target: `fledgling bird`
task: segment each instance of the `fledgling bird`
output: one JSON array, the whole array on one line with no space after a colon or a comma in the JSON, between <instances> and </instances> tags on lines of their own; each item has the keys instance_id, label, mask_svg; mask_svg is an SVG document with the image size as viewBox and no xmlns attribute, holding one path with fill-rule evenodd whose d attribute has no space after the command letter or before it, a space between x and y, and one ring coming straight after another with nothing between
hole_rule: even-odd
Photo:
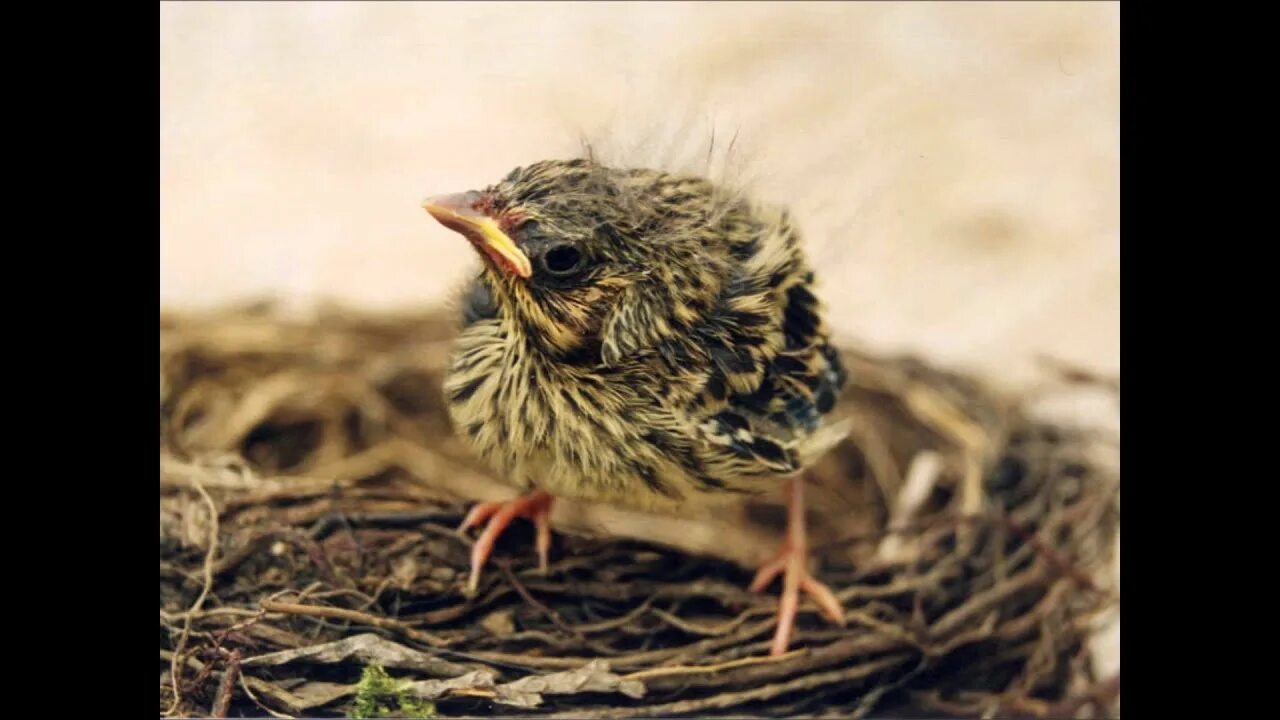
<instances>
[{"instance_id":1,"label":"fledgling bird","mask_svg":"<svg viewBox=\"0 0 1280 720\"><path fill-rule=\"evenodd\" d=\"M798 233L785 210L750 200L705 179L645 169L613 169L588 159L539 162L516 170L485 190L431 198L422 205L438 222L468 238L483 259L483 271L466 296L462 330L452 354L444 388L451 417L461 436L508 481L528 492L516 501L478 504L463 522L463 530L489 520L473 548L471 590L500 533L519 515L534 520L540 561L544 569L550 544L549 512L555 496L599 501L654 511L766 491L781 481L789 483L788 535L776 557L761 567L750 588L760 591L785 570L773 655L788 647L801 589L810 594L827 617L843 625L843 610L832 592L808 573L802 470L842 436L825 420L845 382L845 370L828 338Z\"/></svg>"}]
</instances>

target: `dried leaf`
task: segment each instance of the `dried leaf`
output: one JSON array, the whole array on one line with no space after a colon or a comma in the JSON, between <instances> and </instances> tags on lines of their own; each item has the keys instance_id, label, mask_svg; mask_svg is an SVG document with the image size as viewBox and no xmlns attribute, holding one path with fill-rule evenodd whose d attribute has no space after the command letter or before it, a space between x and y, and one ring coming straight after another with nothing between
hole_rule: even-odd
<instances>
[{"instance_id":1,"label":"dried leaf","mask_svg":"<svg viewBox=\"0 0 1280 720\"><path fill-rule=\"evenodd\" d=\"M499 704L524 708L532 708L541 705L544 695L570 695L587 692L619 692L633 698L641 698L645 693L645 686L639 680L625 680L609 671L609 665L601 660L594 660L581 667L573 670L538 676L529 676L513 682L500 685L495 684L496 675L489 671L481 670L448 680L431 680L412 683L408 688L421 699L434 700L449 696L482 695Z\"/></svg>"},{"instance_id":2,"label":"dried leaf","mask_svg":"<svg viewBox=\"0 0 1280 720\"><path fill-rule=\"evenodd\" d=\"M357 686L353 684L344 684L315 681L310 681L302 684L290 690L298 709L303 710L327 705L337 700L354 694Z\"/></svg>"},{"instance_id":3,"label":"dried leaf","mask_svg":"<svg viewBox=\"0 0 1280 720\"><path fill-rule=\"evenodd\" d=\"M495 690L496 673L489 670L476 670L461 676L446 680L429 680L410 683L408 687L417 697L427 700L435 700L450 694L457 694L468 695L479 689ZM525 707L532 707L540 703L540 698L536 698L532 703L524 702L509 703ZM493 695L497 700L496 691Z\"/></svg>"},{"instance_id":4,"label":"dried leaf","mask_svg":"<svg viewBox=\"0 0 1280 720\"><path fill-rule=\"evenodd\" d=\"M300 649L279 651L243 660L243 666L275 666L298 662L329 664L350 661L365 663L375 662L385 667L415 670L439 677L451 677L466 676L473 668L444 660L427 653L400 645L372 633L365 633L337 641Z\"/></svg>"},{"instance_id":5,"label":"dried leaf","mask_svg":"<svg viewBox=\"0 0 1280 720\"><path fill-rule=\"evenodd\" d=\"M607 662L597 659L575 670L540 676L529 676L508 684L507 687L518 690L547 694L565 695L586 692L619 692L632 698L644 697L645 687L639 680L625 680L610 671Z\"/></svg>"},{"instance_id":6,"label":"dried leaf","mask_svg":"<svg viewBox=\"0 0 1280 720\"><path fill-rule=\"evenodd\" d=\"M269 699L272 705L283 708L292 713L301 713L309 709L323 705L347 694L355 693L355 685L345 686L345 692L321 702L323 698L313 695L309 697L302 697L277 685L255 677L246 675L243 679L248 687L260 698Z\"/></svg>"}]
</instances>

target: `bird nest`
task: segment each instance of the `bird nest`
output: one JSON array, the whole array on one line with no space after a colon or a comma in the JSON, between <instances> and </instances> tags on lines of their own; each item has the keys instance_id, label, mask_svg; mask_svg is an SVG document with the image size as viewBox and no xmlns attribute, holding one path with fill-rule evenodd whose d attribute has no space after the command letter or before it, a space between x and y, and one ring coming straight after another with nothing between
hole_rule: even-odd
<instances>
[{"instance_id":1,"label":"bird nest","mask_svg":"<svg viewBox=\"0 0 1280 720\"><path fill-rule=\"evenodd\" d=\"M552 562L544 575L537 568L530 527L519 521L503 536L474 596L464 593L471 539L455 531L469 502L512 496L453 437L439 391L454 322L445 312L393 317L327 310L305 318L262 306L207 315L160 315L160 713L171 715L431 716L500 715L588 718L698 715L899 715L1102 716L1117 711L1119 676L1098 677L1091 641L1102 623L1119 615L1112 569L1119 527L1118 439L1095 430L1031 419L1024 399L1007 400L979 383L908 358L881 358L845 347L850 382L840 406L852 422L849 437L808 473L814 569L845 605L846 627L831 626L809 603L802 604L790 653L768 656L778 592L748 593L752 567L775 551L785 520L781 494L673 519L561 500L555 507Z\"/></svg>"}]
</instances>

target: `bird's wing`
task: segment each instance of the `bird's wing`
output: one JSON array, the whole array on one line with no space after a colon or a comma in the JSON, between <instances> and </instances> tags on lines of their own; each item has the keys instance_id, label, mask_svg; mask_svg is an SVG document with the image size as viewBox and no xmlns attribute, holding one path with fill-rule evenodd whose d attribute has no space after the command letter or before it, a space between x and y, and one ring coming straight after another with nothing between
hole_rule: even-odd
<instances>
[{"instance_id":1,"label":"bird's wing","mask_svg":"<svg viewBox=\"0 0 1280 720\"><path fill-rule=\"evenodd\" d=\"M721 410L696 417L695 424L703 440L704 464L731 475L787 474L799 470L848 434L842 429L824 425L823 417L831 411L844 381L844 370L834 349L825 343L802 350L789 350L778 354L768 366L756 391L747 395L731 394Z\"/></svg>"},{"instance_id":2,"label":"bird's wing","mask_svg":"<svg viewBox=\"0 0 1280 720\"><path fill-rule=\"evenodd\" d=\"M848 377L836 349L829 341L818 300L812 291L814 276L804 265L794 242L787 241L770 254L767 262L744 263L741 276L727 286L727 292L702 332L710 359L704 393L690 406L690 415L703 441L704 464L730 475L786 474L797 471L844 437L839 428L823 427L822 418L831 411Z\"/></svg>"}]
</instances>

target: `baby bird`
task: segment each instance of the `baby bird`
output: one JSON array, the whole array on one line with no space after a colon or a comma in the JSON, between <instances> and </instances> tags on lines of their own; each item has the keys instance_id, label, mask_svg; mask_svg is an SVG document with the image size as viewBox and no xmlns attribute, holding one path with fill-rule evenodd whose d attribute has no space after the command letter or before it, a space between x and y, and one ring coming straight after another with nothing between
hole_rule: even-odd
<instances>
[{"instance_id":1,"label":"baby bird","mask_svg":"<svg viewBox=\"0 0 1280 720\"><path fill-rule=\"evenodd\" d=\"M772 654L783 654L789 645L801 589L810 594L830 620L843 625L843 609L831 591L808 573L802 470L841 438L839 430L824 422L845 382L845 370L828 339L796 228L785 210L750 201L705 179L642 169L613 169L586 159L539 162L516 170L485 190L430 198L422 205L437 221L468 239L483 259L483 271L465 297L461 332L452 353L444 390L453 423L463 438L507 480L527 493L515 501L478 504L464 521L463 529L489 521L473 548L471 590L499 535L517 515L535 522L540 563L545 568L550 542L549 512L555 496L600 501L655 511L768 490L779 482L789 483L788 535L776 557L761 567L750 588L759 592L786 571Z\"/></svg>"}]
</instances>

